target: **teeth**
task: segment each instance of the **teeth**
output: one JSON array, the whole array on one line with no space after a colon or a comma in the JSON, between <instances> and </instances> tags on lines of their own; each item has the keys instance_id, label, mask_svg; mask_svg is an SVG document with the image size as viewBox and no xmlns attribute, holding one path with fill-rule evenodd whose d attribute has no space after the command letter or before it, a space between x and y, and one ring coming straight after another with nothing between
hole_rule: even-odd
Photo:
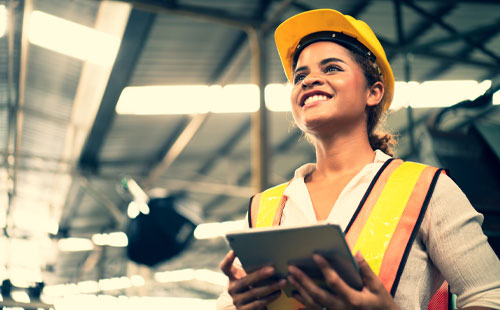
<instances>
[{"instance_id":1,"label":"teeth","mask_svg":"<svg viewBox=\"0 0 500 310\"><path fill-rule=\"evenodd\" d=\"M319 101L328 100L328 97L324 95L314 95L309 97L304 101L304 105L306 105L316 101Z\"/></svg>"}]
</instances>

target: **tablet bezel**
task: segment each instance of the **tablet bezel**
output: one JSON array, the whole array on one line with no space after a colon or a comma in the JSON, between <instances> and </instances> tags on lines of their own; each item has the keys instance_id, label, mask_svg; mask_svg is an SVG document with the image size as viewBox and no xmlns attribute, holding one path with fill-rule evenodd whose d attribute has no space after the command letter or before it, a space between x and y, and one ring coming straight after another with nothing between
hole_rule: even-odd
<instances>
[{"instance_id":1,"label":"tablet bezel","mask_svg":"<svg viewBox=\"0 0 500 310\"><path fill-rule=\"evenodd\" d=\"M297 266L323 287L327 287L322 274L312 258L313 253L320 254L327 259L331 266L347 284L358 290L362 290L363 284L356 261L355 261L345 240L344 234L339 226L335 224L326 223L317 225L293 227L282 226L261 228L255 228L226 233L227 241L241 262L247 274L264 266L273 265L276 271L276 278L286 278L288 265L292 264Z\"/></svg>"}]
</instances>

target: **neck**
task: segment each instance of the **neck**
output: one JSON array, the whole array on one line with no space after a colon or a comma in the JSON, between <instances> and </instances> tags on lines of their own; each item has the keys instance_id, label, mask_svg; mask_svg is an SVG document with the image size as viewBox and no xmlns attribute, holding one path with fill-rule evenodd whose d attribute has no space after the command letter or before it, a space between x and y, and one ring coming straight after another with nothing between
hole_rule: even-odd
<instances>
[{"instance_id":1,"label":"neck","mask_svg":"<svg viewBox=\"0 0 500 310\"><path fill-rule=\"evenodd\" d=\"M359 172L366 164L373 162L375 154L370 145L366 133L366 129L361 129L358 134L342 135L330 135L327 137L315 137L315 143L317 166L314 175L315 178L333 178L340 175L355 173Z\"/></svg>"}]
</instances>

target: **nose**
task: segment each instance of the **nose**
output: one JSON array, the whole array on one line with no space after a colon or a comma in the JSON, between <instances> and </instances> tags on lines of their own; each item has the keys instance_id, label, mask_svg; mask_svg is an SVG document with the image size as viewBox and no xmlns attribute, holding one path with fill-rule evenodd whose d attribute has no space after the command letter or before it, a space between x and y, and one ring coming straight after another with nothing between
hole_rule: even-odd
<instances>
[{"instance_id":1,"label":"nose","mask_svg":"<svg viewBox=\"0 0 500 310\"><path fill-rule=\"evenodd\" d=\"M312 88L313 86L322 85L323 83L324 82L322 77L318 74L311 74L313 73L309 74L303 79L302 83L302 87L303 89Z\"/></svg>"}]
</instances>

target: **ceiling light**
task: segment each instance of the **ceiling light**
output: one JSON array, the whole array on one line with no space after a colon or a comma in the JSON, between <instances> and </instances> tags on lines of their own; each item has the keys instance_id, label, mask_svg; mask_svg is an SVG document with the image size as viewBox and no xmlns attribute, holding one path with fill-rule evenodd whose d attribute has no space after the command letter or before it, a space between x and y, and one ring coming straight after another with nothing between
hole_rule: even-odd
<instances>
[{"instance_id":1,"label":"ceiling light","mask_svg":"<svg viewBox=\"0 0 500 310\"><path fill-rule=\"evenodd\" d=\"M113 64L120 44L120 38L103 32L98 31L92 28L39 11L33 11L29 17L28 22L28 38L31 43L54 51L69 56L96 64L105 66L109 66Z\"/></svg>"},{"instance_id":2,"label":"ceiling light","mask_svg":"<svg viewBox=\"0 0 500 310\"><path fill-rule=\"evenodd\" d=\"M140 212L139 207L135 201L131 201L128 206L127 210L127 214L129 218L134 219L140 214Z\"/></svg>"},{"instance_id":3,"label":"ceiling light","mask_svg":"<svg viewBox=\"0 0 500 310\"><path fill-rule=\"evenodd\" d=\"M94 234L92 237L92 241L95 245L102 246L124 247L128 246L128 240L127 235L123 232L111 232L113 233Z\"/></svg>"},{"instance_id":4,"label":"ceiling light","mask_svg":"<svg viewBox=\"0 0 500 310\"><path fill-rule=\"evenodd\" d=\"M472 100L485 93L485 91L491 87L491 80L486 80L480 83L473 80L461 80L453 81L427 81L422 83L412 82L395 82L395 95L392 103L390 109L396 110L402 107L410 106L414 108L445 107L450 106L465 100Z\"/></svg>"},{"instance_id":5,"label":"ceiling light","mask_svg":"<svg viewBox=\"0 0 500 310\"><path fill-rule=\"evenodd\" d=\"M30 299L26 291L22 290L14 290L11 292L11 296L15 301L23 303L30 303Z\"/></svg>"},{"instance_id":6,"label":"ceiling light","mask_svg":"<svg viewBox=\"0 0 500 310\"><path fill-rule=\"evenodd\" d=\"M139 287L145 285L145 281L143 277L139 275L132 275L130 278L131 282L134 287Z\"/></svg>"},{"instance_id":7,"label":"ceiling light","mask_svg":"<svg viewBox=\"0 0 500 310\"><path fill-rule=\"evenodd\" d=\"M97 281L94 281L90 280L88 281L82 281L77 284L78 290L80 293L85 294L96 293L100 291L101 289Z\"/></svg>"},{"instance_id":8,"label":"ceiling light","mask_svg":"<svg viewBox=\"0 0 500 310\"><path fill-rule=\"evenodd\" d=\"M254 112L259 109L258 98L259 100L259 90L257 86L253 84L242 84L240 85L227 85L223 87L216 85L180 85L126 87L122 92L116 107L116 113L121 114L151 115L172 114L194 114L211 112L214 113L243 113Z\"/></svg>"},{"instance_id":9,"label":"ceiling light","mask_svg":"<svg viewBox=\"0 0 500 310\"><path fill-rule=\"evenodd\" d=\"M265 100L266 106L269 110L274 112L287 111L291 111L290 96L291 91L292 87L291 84L285 83L287 84L268 84L265 88Z\"/></svg>"},{"instance_id":10,"label":"ceiling light","mask_svg":"<svg viewBox=\"0 0 500 310\"><path fill-rule=\"evenodd\" d=\"M196 280L205 282L217 285L224 286L227 282L227 277L220 272L216 272L211 270L205 269L181 269L181 270L158 272L157 271L154 275L155 280L161 283L179 282L186 281Z\"/></svg>"},{"instance_id":11,"label":"ceiling light","mask_svg":"<svg viewBox=\"0 0 500 310\"><path fill-rule=\"evenodd\" d=\"M210 111L214 113L244 113L255 112L259 110L259 89L257 85L253 84L231 84L223 87L218 86L212 87L213 91L210 104Z\"/></svg>"},{"instance_id":12,"label":"ceiling light","mask_svg":"<svg viewBox=\"0 0 500 310\"><path fill-rule=\"evenodd\" d=\"M196 228L194 232L194 237L197 239L208 239L220 237L224 237L227 232L241 229L245 227L246 221L244 220L240 220L236 221L219 222L199 224Z\"/></svg>"},{"instance_id":13,"label":"ceiling light","mask_svg":"<svg viewBox=\"0 0 500 310\"><path fill-rule=\"evenodd\" d=\"M126 277L115 277L117 278L103 279L99 280L99 286L103 291L110 290L116 290L129 288L133 285L130 279Z\"/></svg>"},{"instance_id":14,"label":"ceiling light","mask_svg":"<svg viewBox=\"0 0 500 310\"><path fill-rule=\"evenodd\" d=\"M0 5L0 37L4 36L6 32L7 26L7 11L5 5Z\"/></svg>"},{"instance_id":15,"label":"ceiling light","mask_svg":"<svg viewBox=\"0 0 500 310\"><path fill-rule=\"evenodd\" d=\"M493 96L492 100L494 105L499 105L500 103L500 90L496 91L493 95Z\"/></svg>"},{"instance_id":16,"label":"ceiling light","mask_svg":"<svg viewBox=\"0 0 500 310\"><path fill-rule=\"evenodd\" d=\"M83 238L67 238L63 239L58 240L58 246L60 251L67 252L88 251L92 250L94 247L93 243L89 239Z\"/></svg>"}]
</instances>

